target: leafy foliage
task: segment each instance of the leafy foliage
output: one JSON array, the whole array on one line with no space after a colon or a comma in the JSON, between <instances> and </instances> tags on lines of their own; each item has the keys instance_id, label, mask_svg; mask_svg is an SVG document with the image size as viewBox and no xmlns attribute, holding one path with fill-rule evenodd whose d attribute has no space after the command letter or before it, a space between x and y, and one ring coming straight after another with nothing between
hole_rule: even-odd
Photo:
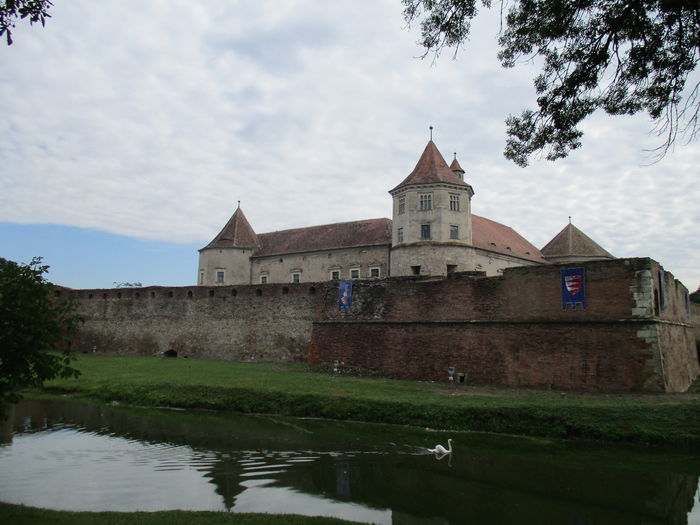
<instances>
[{"instance_id":1,"label":"leafy foliage","mask_svg":"<svg viewBox=\"0 0 700 525\"><path fill-rule=\"evenodd\" d=\"M698 289L694 292L689 294L690 301L694 303L700 303L700 287L698 287Z\"/></svg>"},{"instance_id":2,"label":"leafy foliage","mask_svg":"<svg viewBox=\"0 0 700 525\"><path fill-rule=\"evenodd\" d=\"M0 403L17 401L21 389L31 386L39 386L46 380L58 377L78 377L79 371L69 366L72 359L69 342L69 338L81 320L68 302L60 302L56 296L54 286L42 277L49 267L41 265L41 258L34 258L29 265L19 264L0 258Z\"/></svg>"},{"instance_id":3,"label":"leafy foliage","mask_svg":"<svg viewBox=\"0 0 700 525\"><path fill-rule=\"evenodd\" d=\"M11 28L15 28L15 22L18 17L21 19L29 18L30 24L38 22L45 26L46 18L49 18L48 10L52 5L51 0L5 0L4 5L0 5L0 38L4 33L6 36L7 45L11 45L13 42L11 35Z\"/></svg>"},{"instance_id":4,"label":"leafy foliage","mask_svg":"<svg viewBox=\"0 0 700 525\"><path fill-rule=\"evenodd\" d=\"M526 166L532 154L544 154L549 161L562 158L581 146L582 131L577 126L599 108L611 115L629 115L644 111L652 118L655 131L665 139L656 152L662 156L673 146L679 134L691 140L696 139L700 115L700 82L687 82L700 61L700 3L696 0L593 0L578 1L561 0L501 0L501 13L506 9L505 27L498 38L501 49L498 56L503 66L509 68L524 60L543 59L542 72L534 79L538 110L525 109L519 117L509 116L506 121L508 137L504 155L518 165ZM404 0L404 17L409 23L420 19L423 47L438 56L444 47L458 48L468 39L471 20L478 15L477 0ZM482 5L490 9L492 0L481 0Z\"/></svg>"}]
</instances>

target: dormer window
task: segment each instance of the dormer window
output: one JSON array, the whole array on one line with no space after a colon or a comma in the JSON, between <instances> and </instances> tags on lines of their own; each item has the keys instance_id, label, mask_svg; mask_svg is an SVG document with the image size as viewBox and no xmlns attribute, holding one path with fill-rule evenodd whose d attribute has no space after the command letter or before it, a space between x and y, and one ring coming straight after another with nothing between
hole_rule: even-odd
<instances>
[{"instance_id":1,"label":"dormer window","mask_svg":"<svg viewBox=\"0 0 700 525\"><path fill-rule=\"evenodd\" d=\"M419 208L421 211L425 211L432 210L432 194L420 194L419 197Z\"/></svg>"}]
</instances>

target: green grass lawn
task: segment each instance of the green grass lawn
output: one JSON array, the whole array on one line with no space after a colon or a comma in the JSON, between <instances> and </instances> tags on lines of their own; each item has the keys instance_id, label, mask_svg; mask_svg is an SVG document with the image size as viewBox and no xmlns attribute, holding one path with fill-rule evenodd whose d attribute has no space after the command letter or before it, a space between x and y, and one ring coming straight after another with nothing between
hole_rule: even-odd
<instances>
[{"instance_id":1,"label":"green grass lawn","mask_svg":"<svg viewBox=\"0 0 700 525\"><path fill-rule=\"evenodd\" d=\"M403 424L443 429L483 431L536 436L591 439L615 442L630 442L659 445L700 446L700 395L600 394L506 389L340 376L310 372L304 363L243 363L207 360L81 355L75 365L82 373L80 378L55 380L45 384L50 392L87 397L107 402L118 401L136 405L215 409Z\"/></svg>"},{"instance_id":2,"label":"green grass lawn","mask_svg":"<svg viewBox=\"0 0 700 525\"><path fill-rule=\"evenodd\" d=\"M134 512L130 513L110 512L77 512L57 511L0 503L0 521L9 525L36 525L40 524L63 525L226 525L338 525L354 523L347 521L333 518L290 515L242 514L219 512L172 511L152 512Z\"/></svg>"}]
</instances>

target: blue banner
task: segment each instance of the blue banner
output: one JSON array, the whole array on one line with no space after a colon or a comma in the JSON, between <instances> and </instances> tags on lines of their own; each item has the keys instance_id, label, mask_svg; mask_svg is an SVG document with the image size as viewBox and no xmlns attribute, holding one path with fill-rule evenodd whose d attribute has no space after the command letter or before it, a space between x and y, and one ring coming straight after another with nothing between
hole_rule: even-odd
<instances>
[{"instance_id":1,"label":"blue banner","mask_svg":"<svg viewBox=\"0 0 700 525\"><path fill-rule=\"evenodd\" d=\"M348 312L351 311L352 301L352 281L340 281L339 286L338 311L344 311Z\"/></svg>"},{"instance_id":2,"label":"blue banner","mask_svg":"<svg viewBox=\"0 0 700 525\"><path fill-rule=\"evenodd\" d=\"M574 311L579 304L584 310L586 307L585 282L585 273L584 268L580 267L578 268L560 269L562 294L562 307L564 311L570 305Z\"/></svg>"}]
</instances>

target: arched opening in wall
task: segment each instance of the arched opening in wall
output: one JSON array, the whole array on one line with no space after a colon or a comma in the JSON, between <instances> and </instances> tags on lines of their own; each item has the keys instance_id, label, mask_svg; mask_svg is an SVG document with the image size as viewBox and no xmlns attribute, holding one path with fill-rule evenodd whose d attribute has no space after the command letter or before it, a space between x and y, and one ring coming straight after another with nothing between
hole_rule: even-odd
<instances>
[{"instance_id":1,"label":"arched opening in wall","mask_svg":"<svg viewBox=\"0 0 700 525\"><path fill-rule=\"evenodd\" d=\"M168 297L172 298L173 296L173 292L171 291L168 292Z\"/></svg>"},{"instance_id":2,"label":"arched opening in wall","mask_svg":"<svg viewBox=\"0 0 700 525\"><path fill-rule=\"evenodd\" d=\"M312 286L312 287L309 288L309 295L315 295L316 291L316 288Z\"/></svg>"},{"instance_id":3,"label":"arched opening in wall","mask_svg":"<svg viewBox=\"0 0 700 525\"><path fill-rule=\"evenodd\" d=\"M153 298L157 297L156 296L155 292L151 292L151 297Z\"/></svg>"},{"instance_id":4,"label":"arched opening in wall","mask_svg":"<svg viewBox=\"0 0 700 525\"><path fill-rule=\"evenodd\" d=\"M215 293L215 291L213 290L209 290L209 297L214 297Z\"/></svg>"},{"instance_id":5,"label":"arched opening in wall","mask_svg":"<svg viewBox=\"0 0 700 525\"><path fill-rule=\"evenodd\" d=\"M256 291L256 295L258 296L262 296L262 289L257 289Z\"/></svg>"},{"instance_id":6,"label":"arched opening in wall","mask_svg":"<svg viewBox=\"0 0 700 525\"><path fill-rule=\"evenodd\" d=\"M174 349L170 349L163 352L163 357L170 358L177 358L178 354L177 351L173 350Z\"/></svg>"},{"instance_id":7,"label":"arched opening in wall","mask_svg":"<svg viewBox=\"0 0 700 525\"><path fill-rule=\"evenodd\" d=\"M283 287L282 292L282 294L288 294L289 292L289 288L287 287Z\"/></svg>"},{"instance_id":8,"label":"arched opening in wall","mask_svg":"<svg viewBox=\"0 0 700 525\"><path fill-rule=\"evenodd\" d=\"M89 294L88 295L88 299L93 299L93 294L91 293Z\"/></svg>"},{"instance_id":9,"label":"arched opening in wall","mask_svg":"<svg viewBox=\"0 0 700 525\"><path fill-rule=\"evenodd\" d=\"M140 298L140 294L139 292L135 292L135 298Z\"/></svg>"},{"instance_id":10,"label":"arched opening in wall","mask_svg":"<svg viewBox=\"0 0 700 525\"><path fill-rule=\"evenodd\" d=\"M236 295L237 297L237 291L236 289L232 289L231 291L231 295L235 297Z\"/></svg>"},{"instance_id":11,"label":"arched opening in wall","mask_svg":"<svg viewBox=\"0 0 700 525\"><path fill-rule=\"evenodd\" d=\"M108 295L107 293L103 293L102 298L105 299L106 299Z\"/></svg>"},{"instance_id":12,"label":"arched opening in wall","mask_svg":"<svg viewBox=\"0 0 700 525\"><path fill-rule=\"evenodd\" d=\"M187 292L187 296L188 298L192 298L193 297L193 293L191 290Z\"/></svg>"},{"instance_id":13,"label":"arched opening in wall","mask_svg":"<svg viewBox=\"0 0 700 525\"><path fill-rule=\"evenodd\" d=\"M120 299L122 298L122 293L120 292L117 293L117 298Z\"/></svg>"}]
</instances>

